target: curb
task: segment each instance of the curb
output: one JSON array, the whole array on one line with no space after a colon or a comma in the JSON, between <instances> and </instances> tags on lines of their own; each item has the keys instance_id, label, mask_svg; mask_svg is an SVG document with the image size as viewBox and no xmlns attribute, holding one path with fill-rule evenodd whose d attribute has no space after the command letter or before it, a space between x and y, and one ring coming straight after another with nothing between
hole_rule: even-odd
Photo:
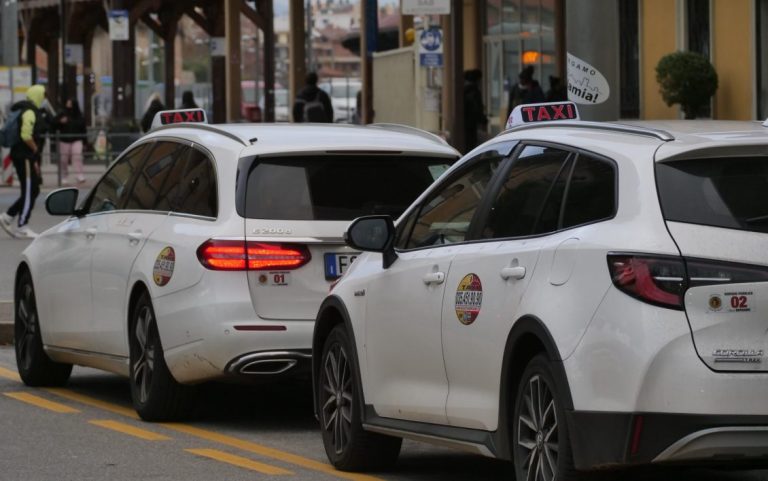
<instances>
[{"instance_id":1,"label":"curb","mask_svg":"<svg viewBox=\"0 0 768 481\"><path fill-rule=\"evenodd\" d=\"M9 344L13 344L13 321L12 317L13 309L13 301L0 301L0 345Z\"/></svg>"}]
</instances>

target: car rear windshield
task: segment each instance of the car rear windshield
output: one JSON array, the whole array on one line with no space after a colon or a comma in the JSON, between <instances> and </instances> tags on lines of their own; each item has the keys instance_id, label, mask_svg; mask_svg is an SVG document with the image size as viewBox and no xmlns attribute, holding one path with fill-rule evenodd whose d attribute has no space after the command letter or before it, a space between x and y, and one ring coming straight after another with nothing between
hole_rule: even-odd
<instances>
[{"instance_id":1,"label":"car rear windshield","mask_svg":"<svg viewBox=\"0 0 768 481\"><path fill-rule=\"evenodd\" d=\"M656 164L658 188L663 212L666 220L733 229L768 233L768 157L727 157L676 161Z\"/></svg>"},{"instance_id":2,"label":"car rear windshield","mask_svg":"<svg viewBox=\"0 0 768 481\"><path fill-rule=\"evenodd\" d=\"M246 190L245 217L261 219L304 220L351 220L360 216L374 214L386 214L397 217L433 182L450 166L454 159L427 157L413 157L397 155L364 155L356 155L288 157L259 159L249 175Z\"/></svg>"}]
</instances>

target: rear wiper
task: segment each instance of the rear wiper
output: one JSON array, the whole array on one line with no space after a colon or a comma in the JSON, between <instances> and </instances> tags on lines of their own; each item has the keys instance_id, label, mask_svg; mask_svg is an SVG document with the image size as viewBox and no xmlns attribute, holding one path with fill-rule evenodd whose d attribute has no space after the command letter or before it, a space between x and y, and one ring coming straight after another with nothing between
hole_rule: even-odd
<instances>
[{"instance_id":1,"label":"rear wiper","mask_svg":"<svg viewBox=\"0 0 768 481\"><path fill-rule=\"evenodd\" d=\"M744 220L745 223L750 224L754 224L763 222L768 221L768 215L761 215L763 216L758 216L749 218Z\"/></svg>"}]
</instances>

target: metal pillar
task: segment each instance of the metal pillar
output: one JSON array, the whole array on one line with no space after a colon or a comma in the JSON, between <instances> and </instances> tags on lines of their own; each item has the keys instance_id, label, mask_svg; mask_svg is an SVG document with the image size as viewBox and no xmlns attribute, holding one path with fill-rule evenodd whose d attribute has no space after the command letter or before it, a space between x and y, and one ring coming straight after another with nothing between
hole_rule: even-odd
<instances>
[{"instance_id":1,"label":"metal pillar","mask_svg":"<svg viewBox=\"0 0 768 481\"><path fill-rule=\"evenodd\" d=\"M263 113L263 118L265 122L275 122L275 100L274 95L275 73L275 44L274 25L273 0L258 0L257 3L259 14L264 18L263 70L264 74L265 96L265 110Z\"/></svg>"},{"instance_id":2,"label":"metal pillar","mask_svg":"<svg viewBox=\"0 0 768 481\"><path fill-rule=\"evenodd\" d=\"M296 97L303 86L306 75L306 51L305 47L306 35L304 20L304 0L290 0L290 40L289 50L290 60L289 83L290 89L289 94L290 104Z\"/></svg>"},{"instance_id":3,"label":"metal pillar","mask_svg":"<svg viewBox=\"0 0 768 481\"><path fill-rule=\"evenodd\" d=\"M463 70L463 0L451 0L451 13L449 17L450 31L449 37L450 63L447 72L450 77L448 83L450 90L450 102L447 109L449 119L451 144L461 152L465 151L464 119Z\"/></svg>"},{"instance_id":4,"label":"metal pillar","mask_svg":"<svg viewBox=\"0 0 768 481\"><path fill-rule=\"evenodd\" d=\"M3 49L0 49L0 63L7 66L19 65L18 25L19 12L18 14L18 1L3 1L0 5L2 13L2 18L0 21L0 26L2 45Z\"/></svg>"},{"instance_id":5,"label":"metal pillar","mask_svg":"<svg viewBox=\"0 0 768 481\"><path fill-rule=\"evenodd\" d=\"M164 45L164 74L165 96L165 107L170 109L175 108L175 41L178 25L178 19L171 19L167 23L163 22L164 33L163 37Z\"/></svg>"},{"instance_id":6,"label":"metal pillar","mask_svg":"<svg viewBox=\"0 0 768 481\"><path fill-rule=\"evenodd\" d=\"M59 91L59 38L55 36L46 37L47 41L47 47L48 58L47 67L48 83L46 89L46 96L52 104L58 107Z\"/></svg>"},{"instance_id":7,"label":"metal pillar","mask_svg":"<svg viewBox=\"0 0 768 481\"><path fill-rule=\"evenodd\" d=\"M92 46L95 27L86 32L83 44L83 114L87 125L92 125L92 97L94 93L94 85L92 82Z\"/></svg>"},{"instance_id":8,"label":"metal pillar","mask_svg":"<svg viewBox=\"0 0 768 481\"><path fill-rule=\"evenodd\" d=\"M135 25L132 21L129 30L129 41L112 41L112 69L113 77L112 102L113 106L112 115L114 121L135 120L135 54ZM127 0L113 0L112 8L130 10L130 2Z\"/></svg>"},{"instance_id":9,"label":"metal pillar","mask_svg":"<svg viewBox=\"0 0 768 481\"><path fill-rule=\"evenodd\" d=\"M242 0L224 0L224 13L226 33L226 63L225 67L226 77L226 117L227 121L232 122L240 120L241 116L241 77L240 73L241 63L240 43L241 39L240 28L240 13Z\"/></svg>"},{"instance_id":10,"label":"metal pillar","mask_svg":"<svg viewBox=\"0 0 768 481\"><path fill-rule=\"evenodd\" d=\"M377 50L378 24L378 4L377 0L361 0L361 26L360 35L361 47L360 51L361 59L362 81L362 124L368 124L374 122L373 91L372 54Z\"/></svg>"}]
</instances>

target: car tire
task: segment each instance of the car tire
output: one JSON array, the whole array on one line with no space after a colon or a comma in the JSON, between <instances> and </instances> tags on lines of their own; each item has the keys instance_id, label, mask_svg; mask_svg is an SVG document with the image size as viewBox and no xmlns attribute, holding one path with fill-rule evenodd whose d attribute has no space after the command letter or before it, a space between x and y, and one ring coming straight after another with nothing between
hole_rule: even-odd
<instances>
[{"instance_id":1,"label":"car tire","mask_svg":"<svg viewBox=\"0 0 768 481\"><path fill-rule=\"evenodd\" d=\"M44 351L41 334L39 318L37 313L34 287L30 273L26 271L20 275L15 294L14 317L14 340L17 368L22 381L28 386L63 386L68 380L72 370L72 365L52 361Z\"/></svg>"},{"instance_id":2,"label":"car tire","mask_svg":"<svg viewBox=\"0 0 768 481\"><path fill-rule=\"evenodd\" d=\"M134 307L131 321L129 325L129 368L131 395L134 408L144 421L174 421L183 419L190 415L193 405L193 393L191 387L182 385L174 379L166 364L153 308L148 293L144 292L139 297Z\"/></svg>"},{"instance_id":3,"label":"car tire","mask_svg":"<svg viewBox=\"0 0 768 481\"><path fill-rule=\"evenodd\" d=\"M362 390L360 385L355 354L347 332L342 324L333 329L324 344L317 385L318 408L323 442L328 459L338 469L346 471L362 471L381 470L391 467L397 461L403 439L365 431L362 426Z\"/></svg>"},{"instance_id":4,"label":"car tire","mask_svg":"<svg viewBox=\"0 0 768 481\"><path fill-rule=\"evenodd\" d=\"M528 364L517 387L512 422L512 438L510 442L512 450L516 479L536 481L571 481L583 478L574 468L572 451L563 402L562 387L556 384L552 363L543 355L537 355Z\"/></svg>"}]
</instances>

